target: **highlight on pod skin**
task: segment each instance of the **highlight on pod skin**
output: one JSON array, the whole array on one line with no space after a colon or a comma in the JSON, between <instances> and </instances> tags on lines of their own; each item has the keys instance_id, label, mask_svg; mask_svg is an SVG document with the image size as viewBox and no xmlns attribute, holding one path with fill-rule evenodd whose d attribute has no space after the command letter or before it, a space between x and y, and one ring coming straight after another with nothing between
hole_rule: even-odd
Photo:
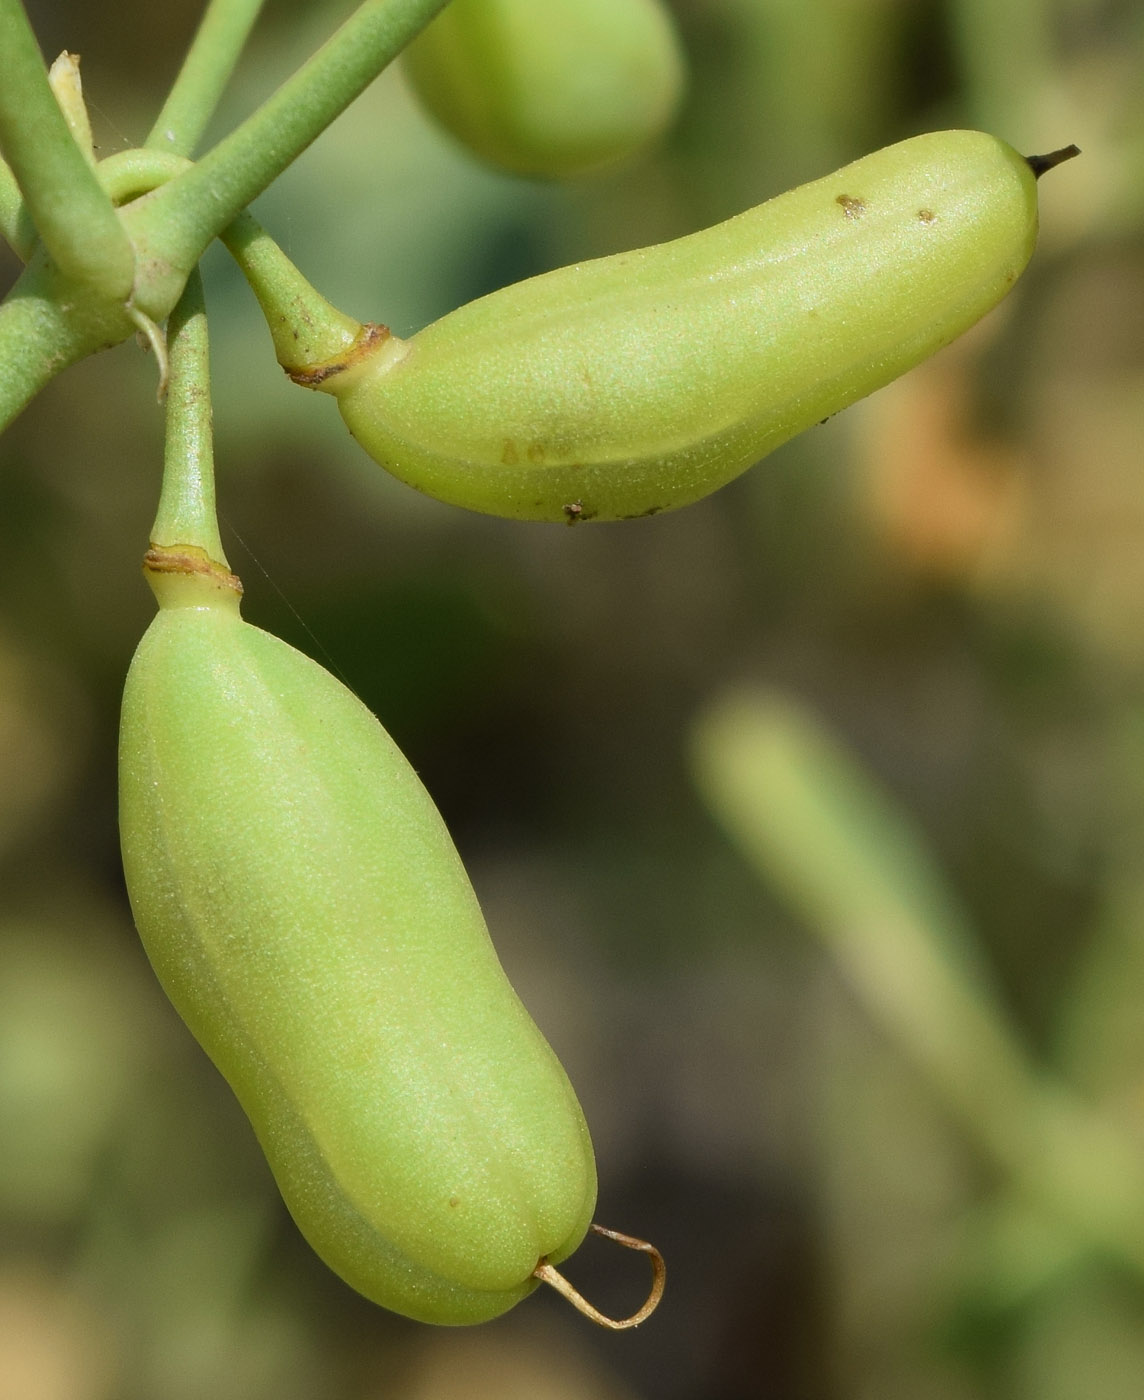
<instances>
[{"instance_id":1,"label":"highlight on pod skin","mask_svg":"<svg viewBox=\"0 0 1144 1400\"><path fill-rule=\"evenodd\" d=\"M476 0L453 0L403 54L401 63L420 101L438 122L480 158L521 175L567 177L608 165L633 154L665 131L678 107L684 84L684 58L671 18L660 0Z\"/></svg>"},{"instance_id":2,"label":"highlight on pod skin","mask_svg":"<svg viewBox=\"0 0 1144 1400\"><path fill-rule=\"evenodd\" d=\"M545 1280L606 1326L634 1325L656 1304L663 1266L650 1246L591 1225L596 1193L594 1157L582 1112L564 1071L504 976L458 854L428 793L374 716L321 666L239 616L240 585L226 566L213 511L204 321L193 284L172 320L167 453L163 494L144 570L160 606L131 663L123 700L120 753L120 838L131 907L150 960L172 1002L230 1084L254 1127L291 1214L318 1254L351 1285L379 1304L429 1323L474 1323L502 1314ZM615 1323L596 1314L555 1269L592 1228L652 1255L656 1294L634 1318Z\"/></svg>"},{"instance_id":3,"label":"highlight on pod skin","mask_svg":"<svg viewBox=\"0 0 1144 1400\"><path fill-rule=\"evenodd\" d=\"M496 291L458 309L403 341L379 326L361 328L356 343L321 364L297 362L297 339L276 332L280 361L298 382L333 393L355 439L386 469L430 496L479 511L522 519L558 521L613 520L653 514L692 503L724 484L791 437L889 382L967 330L1007 294L1030 259L1037 233L1037 177L1077 148L1028 159L1001 141L976 131L945 131L899 142L714 227L668 243L572 265Z\"/></svg>"}]
</instances>

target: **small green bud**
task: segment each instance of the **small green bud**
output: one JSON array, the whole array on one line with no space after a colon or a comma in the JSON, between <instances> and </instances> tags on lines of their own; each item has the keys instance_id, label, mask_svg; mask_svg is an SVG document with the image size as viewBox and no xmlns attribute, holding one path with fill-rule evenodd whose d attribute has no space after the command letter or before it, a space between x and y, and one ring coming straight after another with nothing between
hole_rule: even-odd
<instances>
[{"instance_id":1,"label":"small green bud","mask_svg":"<svg viewBox=\"0 0 1144 1400\"><path fill-rule=\"evenodd\" d=\"M403 54L404 68L424 106L444 127L483 159L522 175L569 176L607 165L636 151L665 130L676 110L683 89L684 65L672 19L658 0L454 0Z\"/></svg>"}]
</instances>

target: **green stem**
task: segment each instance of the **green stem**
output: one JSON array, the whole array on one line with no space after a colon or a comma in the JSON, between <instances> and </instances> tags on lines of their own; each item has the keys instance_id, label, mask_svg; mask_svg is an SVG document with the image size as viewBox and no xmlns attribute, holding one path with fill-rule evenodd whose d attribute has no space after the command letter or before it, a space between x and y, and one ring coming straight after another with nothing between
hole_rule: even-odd
<instances>
[{"instance_id":1,"label":"green stem","mask_svg":"<svg viewBox=\"0 0 1144 1400\"><path fill-rule=\"evenodd\" d=\"M186 172L123 212L146 275L137 289L137 300L156 320L167 313L191 269L214 238L286 168L332 122L443 7L447 0L366 0L324 46L243 123Z\"/></svg>"},{"instance_id":2,"label":"green stem","mask_svg":"<svg viewBox=\"0 0 1144 1400\"><path fill-rule=\"evenodd\" d=\"M0 432L58 372L95 351L115 345L142 327L154 336L155 324L136 308L120 300L104 298L62 276L41 251L0 305ZM157 151L133 150L111 156L97 166L97 177L113 205L150 189L191 164L182 158ZM7 166L0 160L0 227L18 255L30 261L37 250L37 237L20 190Z\"/></svg>"},{"instance_id":3,"label":"green stem","mask_svg":"<svg viewBox=\"0 0 1144 1400\"><path fill-rule=\"evenodd\" d=\"M35 257L0 305L0 432L6 427L57 373L95 351L120 343L133 333L135 326L123 302L108 302L90 297L88 290L62 277L57 268L46 262L42 253Z\"/></svg>"},{"instance_id":4,"label":"green stem","mask_svg":"<svg viewBox=\"0 0 1144 1400\"><path fill-rule=\"evenodd\" d=\"M149 192L193 167L193 162L184 157L160 150L138 147L118 152L100 161L97 167L97 176L104 190L117 208Z\"/></svg>"},{"instance_id":5,"label":"green stem","mask_svg":"<svg viewBox=\"0 0 1144 1400\"><path fill-rule=\"evenodd\" d=\"M36 233L14 173L5 161L0 160L0 232L21 261L28 262L36 243Z\"/></svg>"},{"instance_id":6,"label":"green stem","mask_svg":"<svg viewBox=\"0 0 1144 1400\"><path fill-rule=\"evenodd\" d=\"M3 56L3 75L0 84L0 145L22 191L37 230L49 254L64 275L111 298L126 299L131 291L134 274L133 250L126 233L85 156L75 142L49 84L43 60L20 0L0 0L0 52Z\"/></svg>"},{"instance_id":7,"label":"green stem","mask_svg":"<svg viewBox=\"0 0 1144 1400\"><path fill-rule=\"evenodd\" d=\"M215 563L227 565L217 525L213 457L208 332L200 275L194 270L188 280L184 291L168 322L169 381L167 399L165 451L161 496L151 536L152 545L161 548L192 547L203 551Z\"/></svg>"},{"instance_id":8,"label":"green stem","mask_svg":"<svg viewBox=\"0 0 1144 1400\"><path fill-rule=\"evenodd\" d=\"M263 0L210 0L174 85L145 143L147 147L186 156L193 152L213 115L222 92L234 69L262 7Z\"/></svg>"},{"instance_id":9,"label":"green stem","mask_svg":"<svg viewBox=\"0 0 1144 1400\"><path fill-rule=\"evenodd\" d=\"M244 212L223 231L222 241L234 257L255 294L269 326L279 364L289 372L305 371L341 356L359 340L365 328L353 318L345 315L319 294L250 214Z\"/></svg>"},{"instance_id":10,"label":"green stem","mask_svg":"<svg viewBox=\"0 0 1144 1400\"><path fill-rule=\"evenodd\" d=\"M366 328L353 318L345 315L318 293L251 214L244 211L221 233L221 240L232 254L255 293L271 331L279 363L290 373L310 371L318 365L337 359L358 342ZM114 154L101 162L97 170L102 184L116 207L158 187L192 167L188 159L160 150L139 148Z\"/></svg>"}]
</instances>

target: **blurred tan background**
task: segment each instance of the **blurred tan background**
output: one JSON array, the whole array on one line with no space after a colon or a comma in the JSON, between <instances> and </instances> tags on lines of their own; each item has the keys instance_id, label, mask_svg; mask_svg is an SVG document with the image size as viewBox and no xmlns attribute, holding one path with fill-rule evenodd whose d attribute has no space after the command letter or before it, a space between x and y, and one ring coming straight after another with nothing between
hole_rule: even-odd
<instances>
[{"instance_id":1,"label":"blurred tan background","mask_svg":"<svg viewBox=\"0 0 1144 1400\"><path fill-rule=\"evenodd\" d=\"M728 687L759 682L810 708L891 795L949 883L1014 1033L1041 1065L1088 1096L1130 1138L1144 1133L1144 9L1123 0L673 0L692 65L689 100L668 142L622 171L560 188L481 170L426 124L394 73L383 77L259 203L260 217L322 291L347 311L408 333L466 299L551 266L690 232L895 139L942 126L980 126L1033 153L1077 142L1085 155L1043 181L1041 249L1010 300L964 340L888 389L787 446L710 500L666 518L578 529L499 522L431 502L383 476L344 433L333 404L284 380L252 298L220 251L205 266L217 385L216 438L224 544L247 589L246 615L341 672L401 743L438 801L469 866L507 970L576 1082L597 1142L601 1221L656 1241L669 1261L666 1302L638 1334L601 1335L554 1296L535 1296L502 1321L468 1332L435 1331L373 1309L333 1278L298 1239L231 1095L163 1000L133 935L118 865L114 789L116 714L122 675L153 608L138 568L158 494L162 426L150 358L131 343L68 371L0 441L0 1400L1042 1400L1137 1400L1144 1387L1144 1278L1093 1251L1009 1290L1038 1240L996 1232L988 1253L967 1246L1004 1181L910 1056L844 982L802 908L755 877L697 795L687 756L694 717ZM30 7L45 53L79 51L101 155L141 141L197 17L197 4L41 2ZM315 46L349 6L272 0L215 128L224 132ZM603 1308L634 1309L646 1281L641 1264L589 1243L567 1271Z\"/></svg>"}]
</instances>

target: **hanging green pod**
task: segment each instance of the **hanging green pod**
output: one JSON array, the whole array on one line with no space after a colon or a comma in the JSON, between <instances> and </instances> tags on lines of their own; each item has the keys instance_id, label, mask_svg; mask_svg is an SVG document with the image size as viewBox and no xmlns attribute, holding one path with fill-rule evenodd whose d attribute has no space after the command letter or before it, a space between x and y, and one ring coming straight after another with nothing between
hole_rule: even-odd
<instances>
[{"instance_id":1,"label":"hanging green pod","mask_svg":"<svg viewBox=\"0 0 1144 1400\"><path fill-rule=\"evenodd\" d=\"M1010 290L1032 253L1037 231L1036 176L1077 149L1029 160L998 139L974 131L946 131L902 141L714 227L678 240L563 268L496 291L443 317L405 341L368 326L355 345L320 364L291 364L291 343L279 336L282 361L297 381L333 393L352 433L375 460L412 486L444 501L511 518L561 521L628 519L680 507L708 495L785 441L894 379L972 326Z\"/></svg>"},{"instance_id":2,"label":"hanging green pod","mask_svg":"<svg viewBox=\"0 0 1144 1400\"><path fill-rule=\"evenodd\" d=\"M554 177L577 175L614 162L637 151L665 130L678 107L685 79L681 48L669 14L659 0L477 0L454 0L402 54L403 67L423 105L446 129L481 158L518 174Z\"/></svg>"},{"instance_id":3,"label":"hanging green pod","mask_svg":"<svg viewBox=\"0 0 1144 1400\"><path fill-rule=\"evenodd\" d=\"M287 1204L303 1233L328 1265L371 1300L424 1321L467 1324L496 1316L532 1291L539 1262L557 1263L578 1246L591 1220L595 1197L594 1162L587 1129L569 1080L502 972L466 874L439 815L416 775L370 712L322 667L240 617L237 581L198 550L175 548L151 550L145 567L161 607L131 662L123 703L120 758L122 851L132 908L145 948L170 998L232 1087L254 1126Z\"/></svg>"}]
</instances>

